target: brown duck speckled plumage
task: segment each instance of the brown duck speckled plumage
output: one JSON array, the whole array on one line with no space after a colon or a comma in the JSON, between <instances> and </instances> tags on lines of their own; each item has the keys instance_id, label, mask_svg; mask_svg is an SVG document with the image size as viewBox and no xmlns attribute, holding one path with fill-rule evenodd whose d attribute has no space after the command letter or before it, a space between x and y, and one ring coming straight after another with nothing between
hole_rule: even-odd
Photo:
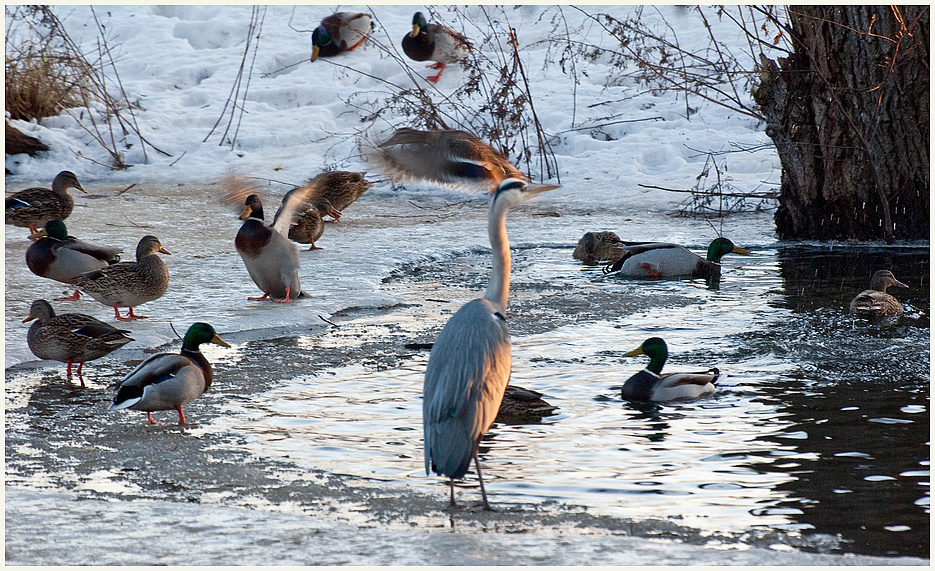
<instances>
[{"instance_id":1,"label":"brown duck speckled plumage","mask_svg":"<svg viewBox=\"0 0 935 571\"><path fill-rule=\"evenodd\" d=\"M35 300L32 305L28 316L24 321L37 320L30 328L26 339L31 351L39 358L59 361L67 363L67 373L70 377L72 363L79 363L76 373L80 376L84 362L101 358L133 340L127 336L129 331L117 329L90 316L74 313L56 315L51 305L46 300Z\"/></svg>"},{"instance_id":2,"label":"brown duck speckled plumage","mask_svg":"<svg viewBox=\"0 0 935 571\"><path fill-rule=\"evenodd\" d=\"M157 253L170 254L161 244L157 237L149 235L142 238L138 243L135 262L121 262L95 271L82 274L75 283L76 287L101 303L113 307L116 319L124 321L146 317L133 314L133 308L139 305L159 298L166 292L169 282L169 274L168 269ZM129 307L129 312L126 318L120 316L118 307Z\"/></svg>"},{"instance_id":3,"label":"brown duck speckled plumage","mask_svg":"<svg viewBox=\"0 0 935 571\"><path fill-rule=\"evenodd\" d=\"M74 174L69 171L62 171L54 178L51 189L38 187L26 189L15 193L7 197L5 201L5 223L20 227L28 227L33 234L49 220L66 220L73 210L74 202L67 190L73 188L85 192Z\"/></svg>"}]
</instances>

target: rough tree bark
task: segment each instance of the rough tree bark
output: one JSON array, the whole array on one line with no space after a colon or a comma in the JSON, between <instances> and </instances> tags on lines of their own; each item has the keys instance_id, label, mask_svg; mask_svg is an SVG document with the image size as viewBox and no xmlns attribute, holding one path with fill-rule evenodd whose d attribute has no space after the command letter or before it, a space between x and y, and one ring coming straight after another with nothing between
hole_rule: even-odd
<instances>
[{"instance_id":1,"label":"rough tree bark","mask_svg":"<svg viewBox=\"0 0 935 571\"><path fill-rule=\"evenodd\" d=\"M783 168L779 204L775 219L780 238L833 240L929 239L929 6L788 6L790 21L786 29L794 48L792 55L774 62L763 57L760 84L752 94L767 118L767 133L776 144Z\"/></svg>"}]
</instances>

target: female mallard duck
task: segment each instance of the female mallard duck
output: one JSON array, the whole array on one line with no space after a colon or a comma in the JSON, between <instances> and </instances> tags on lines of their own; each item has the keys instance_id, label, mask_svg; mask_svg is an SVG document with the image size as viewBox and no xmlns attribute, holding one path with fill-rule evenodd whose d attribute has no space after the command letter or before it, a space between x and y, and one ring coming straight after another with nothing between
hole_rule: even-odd
<instances>
[{"instance_id":1,"label":"female mallard duck","mask_svg":"<svg viewBox=\"0 0 935 571\"><path fill-rule=\"evenodd\" d=\"M27 266L36 275L68 284L75 284L81 274L99 269L118 262L120 249L94 245L68 236L65 224L60 220L52 220L45 223L44 227L30 237L38 239L30 245L25 254ZM56 301L74 301L80 299L80 292L76 289L72 296L56 299Z\"/></svg>"},{"instance_id":2,"label":"female mallard duck","mask_svg":"<svg viewBox=\"0 0 935 571\"><path fill-rule=\"evenodd\" d=\"M502 424L515 425L540 423L543 417L554 415L558 407L551 405L542 399L543 394L536 391L512 385L507 385L495 421Z\"/></svg>"},{"instance_id":3,"label":"female mallard duck","mask_svg":"<svg viewBox=\"0 0 935 571\"><path fill-rule=\"evenodd\" d=\"M345 171L326 171L316 176L305 185L309 187L305 192L309 195L321 197L328 200L332 208L329 214L336 220L340 219L342 211L355 201L374 184L364 179L364 173Z\"/></svg>"},{"instance_id":4,"label":"female mallard duck","mask_svg":"<svg viewBox=\"0 0 935 571\"><path fill-rule=\"evenodd\" d=\"M622 275L632 277L647 277L651 279L688 277L693 278L716 279L720 277L721 270L720 261L725 254L732 253L747 255L750 251L736 246L728 239L719 237L709 245L706 260L682 246L668 243L647 243L643 244L625 243L626 253L612 264L604 267L604 273L618 272Z\"/></svg>"},{"instance_id":5,"label":"female mallard duck","mask_svg":"<svg viewBox=\"0 0 935 571\"><path fill-rule=\"evenodd\" d=\"M712 368L706 372L690 373L661 373L668 355L666 342L660 338L654 337L644 341L639 348L625 354L625 356L648 355L651 359L648 366L628 379L622 388L622 398L627 400L644 401L665 401L696 398L702 395L715 392L715 383L719 375L718 369Z\"/></svg>"},{"instance_id":6,"label":"female mallard duck","mask_svg":"<svg viewBox=\"0 0 935 571\"><path fill-rule=\"evenodd\" d=\"M80 376L84 362L93 360L103 357L133 340L126 335L129 331L117 329L90 316L74 313L56 315L51 305L46 300L37 300L32 303L28 316L23 322L36 319L27 333L27 342L31 351L39 358L59 361L67 363L67 376L72 377L71 367L73 362L79 363L76 374Z\"/></svg>"},{"instance_id":7,"label":"female mallard duck","mask_svg":"<svg viewBox=\"0 0 935 571\"><path fill-rule=\"evenodd\" d=\"M179 416L179 425L193 425L198 423L187 423L181 408L207 391L213 379L213 371L211 365L200 351L200 344L212 343L226 347L231 346L221 339L210 324L204 323L194 323L187 331L179 354L160 354L149 357L138 366L118 384L118 390L109 409L129 409L146 411L149 424L159 424L151 417L151 411L176 410Z\"/></svg>"},{"instance_id":8,"label":"female mallard duck","mask_svg":"<svg viewBox=\"0 0 935 571\"><path fill-rule=\"evenodd\" d=\"M463 60L470 48L470 44L463 35L448 27L435 23L429 24L421 12L416 12L413 17L412 24L412 31L404 36L402 40L402 47L405 54L411 59L418 62L429 61L437 62L428 66L439 71L437 75L426 77L429 82L438 83L447 64Z\"/></svg>"},{"instance_id":9,"label":"female mallard duck","mask_svg":"<svg viewBox=\"0 0 935 571\"><path fill-rule=\"evenodd\" d=\"M5 207L5 218L6 224L12 224L19 227L28 227L31 233L36 233L38 228L50 220L65 220L71 213L75 204L67 189L74 188L86 193L73 173L69 171L62 171L53 180L52 189L40 188L30 188L16 193L6 198Z\"/></svg>"},{"instance_id":10,"label":"female mallard duck","mask_svg":"<svg viewBox=\"0 0 935 571\"><path fill-rule=\"evenodd\" d=\"M319 239L323 234L325 226L323 219L324 216L329 215L335 216L336 211L333 209L329 200L325 198L320 198L311 205L306 205L306 211L299 216L289 229L288 238L295 242L305 244L310 244L309 250L321 249L315 245L315 240Z\"/></svg>"},{"instance_id":11,"label":"female mallard duck","mask_svg":"<svg viewBox=\"0 0 935 571\"><path fill-rule=\"evenodd\" d=\"M320 24L313 32L311 61L315 62L318 57L331 57L357 48L369 37L373 30L372 16L367 13L361 13L340 12L331 15L322 20Z\"/></svg>"},{"instance_id":12,"label":"female mallard duck","mask_svg":"<svg viewBox=\"0 0 935 571\"><path fill-rule=\"evenodd\" d=\"M626 246L614 232L607 231L605 232L587 232L579 241L573 253L573 258L581 260L585 265L596 265L600 262L614 262L626 254Z\"/></svg>"},{"instance_id":13,"label":"female mallard duck","mask_svg":"<svg viewBox=\"0 0 935 571\"><path fill-rule=\"evenodd\" d=\"M409 128L401 128L369 154L368 158L372 160L391 176L399 180L426 180L439 183L460 184L485 184L492 193L506 179L513 178L526 182L526 177L512 164L479 138L467 132L458 130L439 130L421 131Z\"/></svg>"},{"instance_id":14,"label":"female mallard duck","mask_svg":"<svg viewBox=\"0 0 935 571\"><path fill-rule=\"evenodd\" d=\"M168 269L157 253L170 254L161 244L157 236L145 236L139 241L136 251L136 262L121 262L81 275L75 283L78 288L99 302L113 307L116 319L123 322L147 317L133 314L133 308L139 305L159 298L167 291L169 280ZM121 317L118 307L129 307L128 317Z\"/></svg>"},{"instance_id":15,"label":"female mallard duck","mask_svg":"<svg viewBox=\"0 0 935 571\"><path fill-rule=\"evenodd\" d=\"M870 285L870 289L861 292L850 302L850 312L866 317L887 317L901 315L905 312L902 304L893 296L885 292L888 287L908 288L908 286L897 280L892 272L888 270L879 270L873 274Z\"/></svg>"}]
</instances>

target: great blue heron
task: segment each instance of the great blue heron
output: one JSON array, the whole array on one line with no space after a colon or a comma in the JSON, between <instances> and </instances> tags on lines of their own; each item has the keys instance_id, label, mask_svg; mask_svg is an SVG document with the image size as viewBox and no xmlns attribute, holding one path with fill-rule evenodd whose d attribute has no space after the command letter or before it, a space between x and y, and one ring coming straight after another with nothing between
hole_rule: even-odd
<instances>
[{"instance_id":1,"label":"great blue heron","mask_svg":"<svg viewBox=\"0 0 935 571\"><path fill-rule=\"evenodd\" d=\"M893 296L886 292L888 287L908 288L908 286L897 280L892 272L888 270L879 270L873 274L869 290L865 290L858 294L850 303L850 311L861 316L872 317L887 317L901 315L905 312L902 304Z\"/></svg>"},{"instance_id":2,"label":"great blue heron","mask_svg":"<svg viewBox=\"0 0 935 571\"><path fill-rule=\"evenodd\" d=\"M449 320L434 342L425 373L423 409L425 473L431 470L450 479L450 505L455 506L453 481L464 476L473 457L481 488L484 509L490 509L483 484L478 457L479 441L496 417L511 372L511 353L509 331L504 315L508 302L511 261L505 219L509 209L558 186L528 184L518 179L509 178L503 181L496 190L489 210L488 229L493 258L489 284L484 297L467 302Z\"/></svg>"}]
</instances>

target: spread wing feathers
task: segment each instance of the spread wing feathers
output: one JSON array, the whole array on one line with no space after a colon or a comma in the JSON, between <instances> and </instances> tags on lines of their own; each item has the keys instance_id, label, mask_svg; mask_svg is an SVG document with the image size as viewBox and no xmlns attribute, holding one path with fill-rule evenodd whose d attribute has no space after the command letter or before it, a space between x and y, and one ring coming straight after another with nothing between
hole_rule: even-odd
<instances>
[{"instance_id":1,"label":"spread wing feathers","mask_svg":"<svg viewBox=\"0 0 935 571\"><path fill-rule=\"evenodd\" d=\"M272 227L282 235L288 235L290 228L303 213L307 210L306 205L317 199L321 193L320 186L310 183L297 187L291 190L283 197L282 202L274 217Z\"/></svg>"},{"instance_id":2,"label":"spread wing feathers","mask_svg":"<svg viewBox=\"0 0 935 571\"><path fill-rule=\"evenodd\" d=\"M475 135L460 130L445 130L423 131L407 128L400 128L389 139L373 148L364 151L368 159L395 180L429 181L438 183L473 186L485 185L492 193L501 182L508 178L527 179L515 166Z\"/></svg>"},{"instance_id":3,"label":"spread wing feathers","mask_svg":"<svg viewBox=\"0 0 935 571\"><path fill-rule=\"evenodd\" d=\"M317 199L321 191L320 186L313 184L314 180L295 188L285 194L270 226L285 236L288 232L290 227L305 210L305 205ZM237 208L242 208L248 196L252 194L263 195L263 189L256 182L239 173L232 173L221 179L218 184L221 194L221 202Z\"/></svg>"},{"instance_id":4,"label":"spread wing feathers","mask_svg":"<svg viewBox=\"0 0 935 571\"><path fill-rule=\"evenodd\" d=\"M425 463L427 473L431 465L436 472L454 478L461 478L466 471L476 444L496 418L510 374L511 356L508 328L505 321L490 302L476 298L462 307L448 322L433 346L425 376L423 415L425 434Z\"/></svg>"},{"instance_id":5,"label":"spread wing feathers","mask_svg":"<svg viewBox=\"0 0 935 571\"><path fill-rule=\"evenodd\" d=\"M118 384L118 391L109 409L118 409L129 408L143 399L147 387L173 380L179 375L186 373L188 368L201 369L193 361L186 357L178 354L161 354L150 357L139 365Z\"/></svg>"}]
</instances>

